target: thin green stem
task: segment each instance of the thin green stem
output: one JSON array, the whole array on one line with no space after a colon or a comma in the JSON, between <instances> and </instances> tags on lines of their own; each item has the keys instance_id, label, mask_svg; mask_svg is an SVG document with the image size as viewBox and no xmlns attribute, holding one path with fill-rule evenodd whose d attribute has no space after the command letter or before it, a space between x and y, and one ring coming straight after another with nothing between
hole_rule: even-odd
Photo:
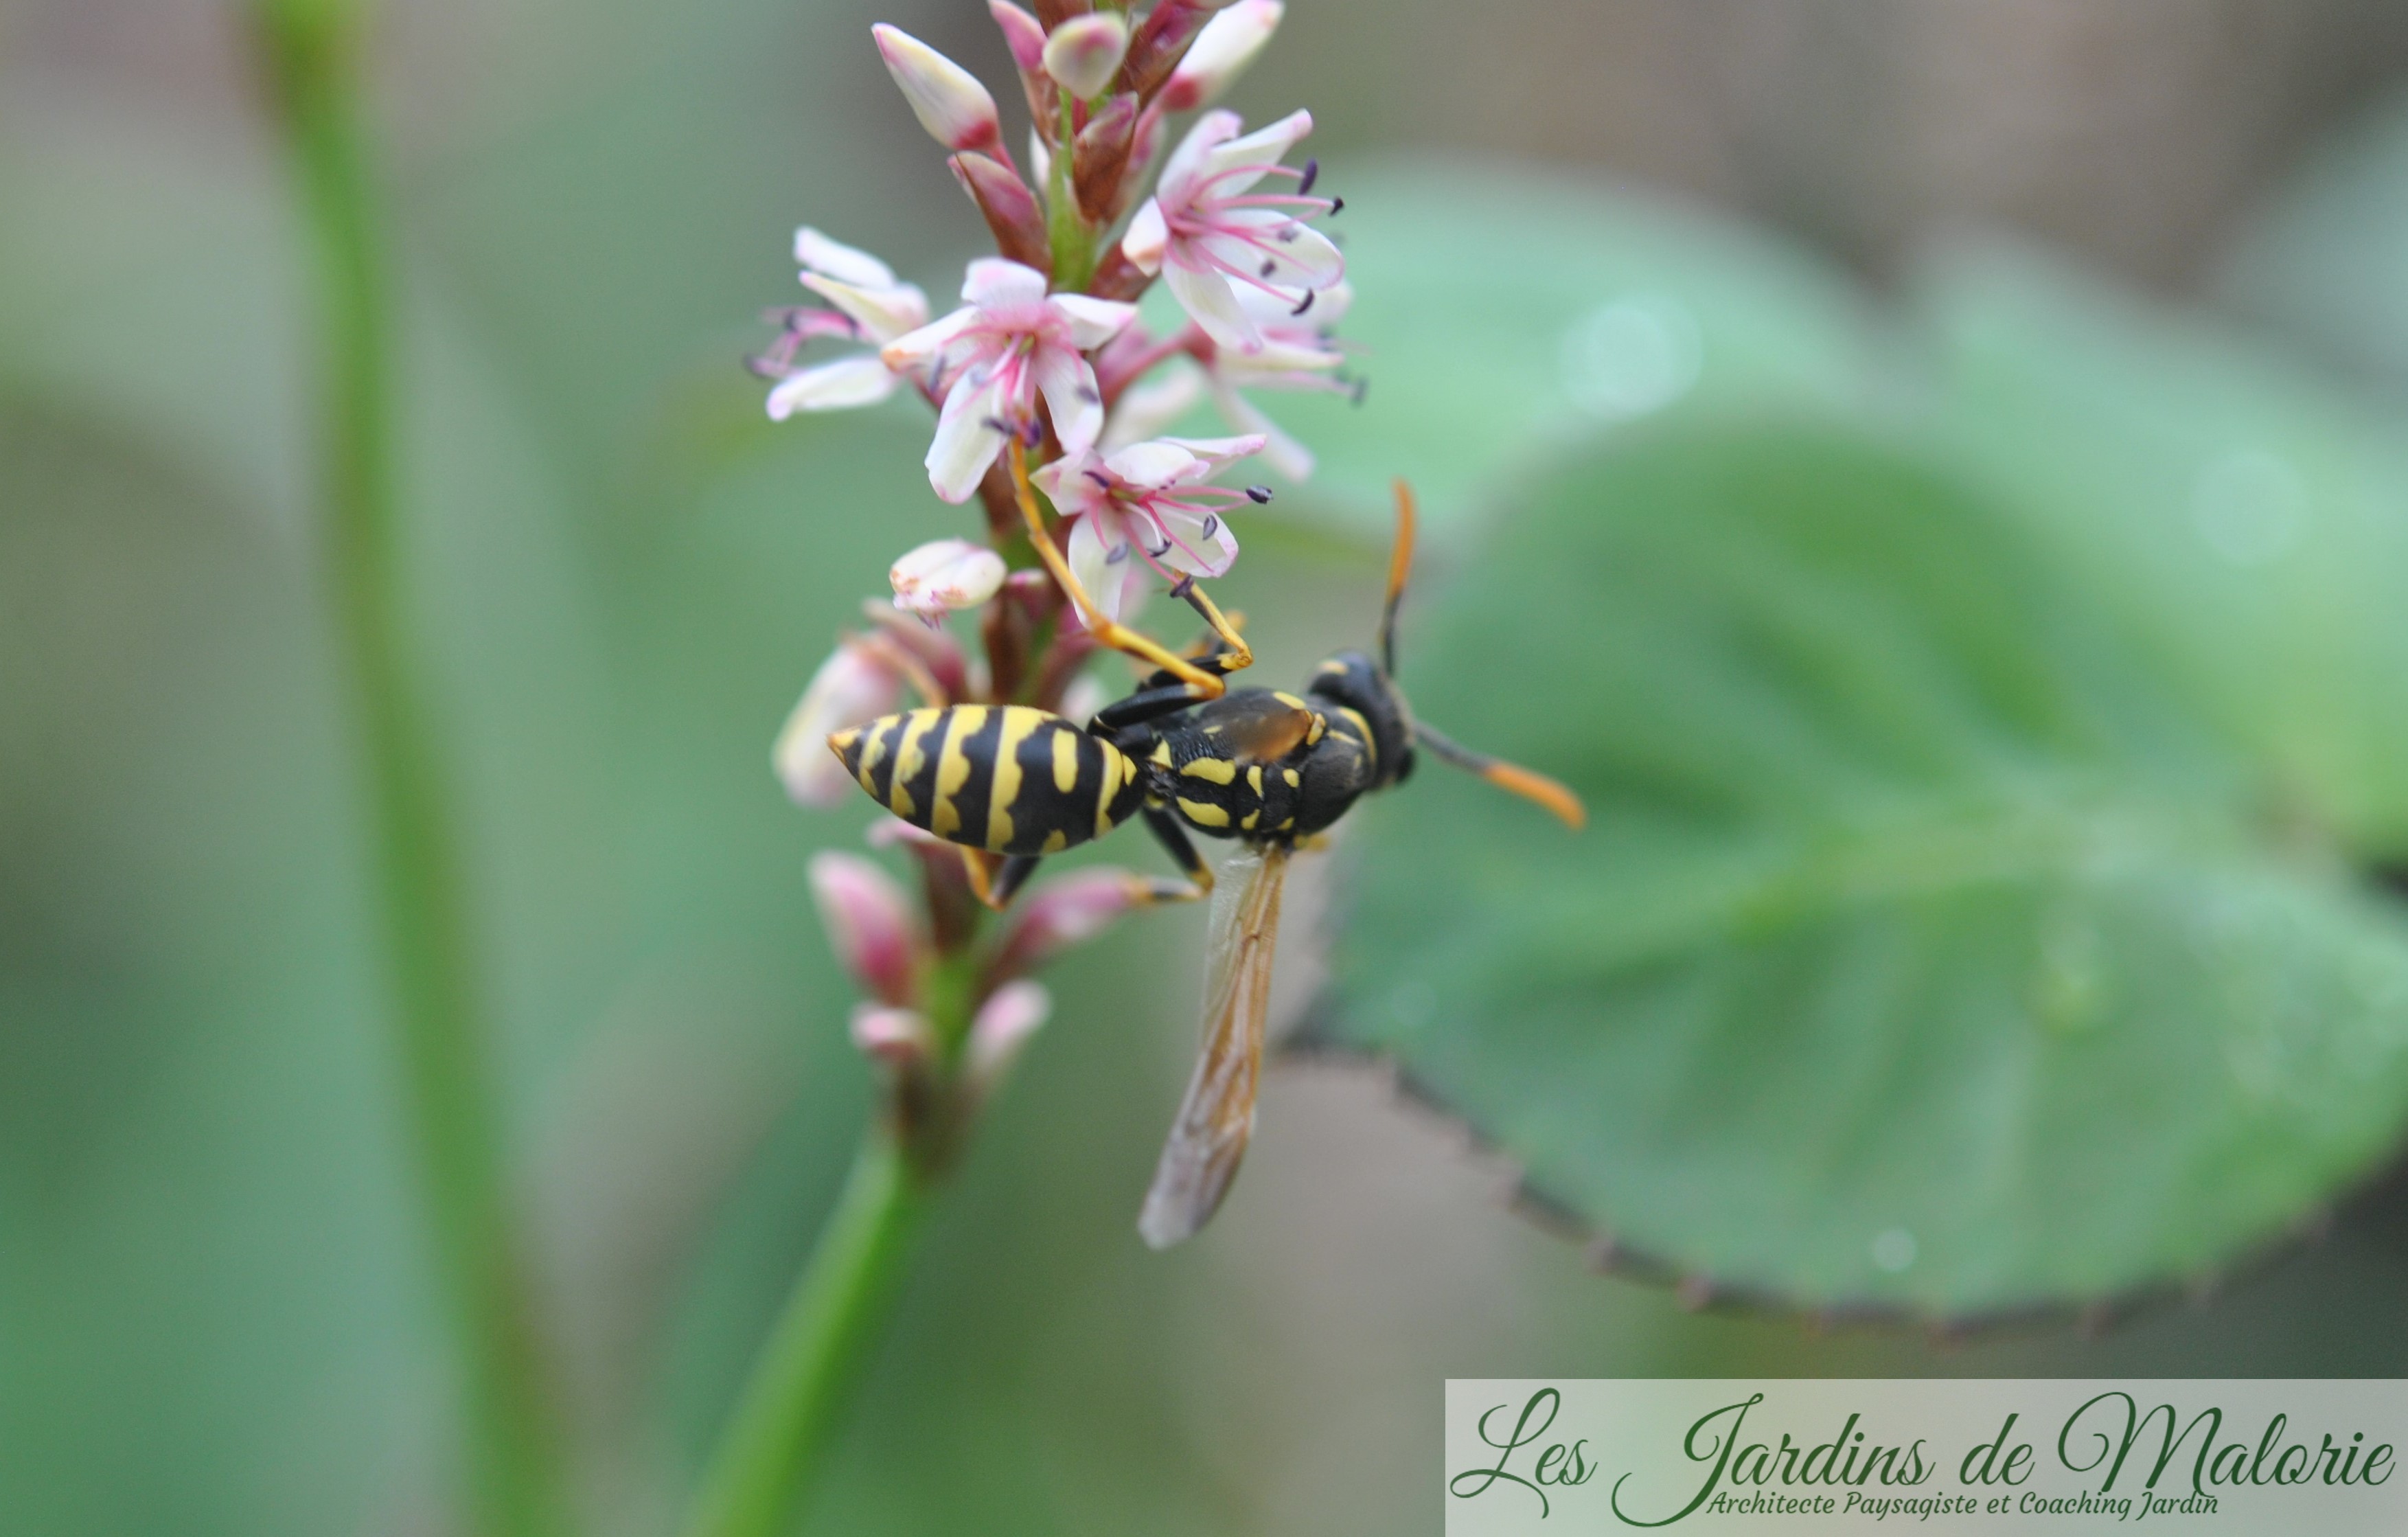
<instances>
[{"instance_id":1,"label":"thin green stem","mask_svg":"<svg viewBox=\"0 0 2408 1537\"><path fill-rule=\"evenodd\" d=\"M538 1350L529 1286L509 1220L486 1054L487 1038L462 873L421 662L409 641L392 463L390 296L380 256L376 202L357 95L359 15L346 0L258 0L255 18L315 254L321 326L319 392L322 554L327 598L346 677L410 1132L415 1144L445 1309L458 1338L478 1530L491 1537L556 1537L568 1529L552 1414Z\"/></svg>"},{"instance_id":2,"label":"thin green stem","mask_svg":"<svg viewBox=\"0 0 2408 1537\"><path fill-rule=\"evenodd\" d=\"M1060 93L1056 129L1057 148L1054 156L1048 192L1049 236L1054 266L1053 287L1059 292L1082 292L1093 278L1096 265L1095 236L1079 206L1072 177L1075 139L1073 104L1067 91Z\"/></svg>"},{"instance_id":3,"label":"thin green stem","mask_svg":"<svg viewBox=\"0 0 2408 1537\"><path fill-rule=\"evenodd\" d=\"M715 1454L685 1529L685 1537L777 1537L800 1504L869 1351L893 1307L913 1236L932 1200L932 1189L885 1127L875 1125L867 1131L843 1191L753 1370L751 1380Z\"/></svg>"}]
</instances>

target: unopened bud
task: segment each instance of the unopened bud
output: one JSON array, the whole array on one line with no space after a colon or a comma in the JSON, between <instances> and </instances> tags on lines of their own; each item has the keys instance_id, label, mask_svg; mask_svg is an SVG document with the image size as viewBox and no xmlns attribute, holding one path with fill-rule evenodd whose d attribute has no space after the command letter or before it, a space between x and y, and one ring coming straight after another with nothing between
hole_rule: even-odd
<instances>
[{"instance_id":1,"label":"unopened bud","mask_svg":"<svg viewBox=\"0 0 2408 1537\"><path fill-rule=\"evenodd\" d=\"M1000 160L981 152L967 151L952 156L948 163L960 184L979 208L1003 257L1051 276L1052 251L1043 212L1031 191L1015 171Z\"/></svg>"},{"instance_id":2,"label":"unopened bud","mask_svg":"<svg viewBox=\"0 0 2408 1537\"><path fill-rule=\"evenodd\" d=\"M1126 21L1116 11L1100 11L1068 20L1054 30L1045 42L1041 60L1047 73L1075 98L1084 102L1107 91L1122 65L1130 41Z\"/></svg>"},{"instance_id":3,"label":"unopened bud","mask_svg":"<svg viewBox=\"0 0 2408 1537\"><path fill-rule=\"evenodd\" d=\"M989 0L990 13L1001 31L1016 65L1024 71L1041 70L1046 40L1045 28L1037 18L1010 0Z\"/></svg>"},{"instance_id":4,"label":"unopened bud","mask_svg":"<svg viewBox=\"0 0 2408 1537\"><path fill-rule=\"evenodd\" d=\"M1005 984L987 998L975 1014L967 1042L966 1068L975 1087L982 1093L992 1090L1031 1038L1049 1017L1052 1004L1049 991L1034 981L1021 980Z\"/></svg>"},{"instance_id":5,"label":"unopened bud","mask_svg":"<svg viewBox=\"0 0 2408 1537\"><path fill-rule=\"evenodd\" d=\"M1283 0L1237 0L1202 26L1158 98L1166 110L1184 110L1214 102L1256 58L1283 17Z\"/></svg>"},{"instance_id":6,"label":"unopened bud","mask_svg":"<svg viewBox=\"0 0 2408 1537\"><path fill-rule=\"evenodd\" d=\"M1101 867L1076 871L1046 883L1023 901L1013 927L996 952L989 974L999 978L1027 974L1071 946L1092 940L1134 908L1191 894L1183 884L1141 877L1124 869Z\"/></svg>"},{"instance_id":7,"label":"unopened bud","mask_svg":"<svg viewBox=\"0 0 2408 1537\"><path fill-rule=\"evenodd\" d=\"M877 47L889 70L923 126L939 142L955 151L999 145L998 111L991 95L971 73L913 36L885 22L872 27Z\"/></svg>"},{"instance_id":8,"label":"unopened bud","mask_svg":"<svg viewBox=\"0 0 2408 1537\"><path fill-rule=\"evenodd\" d=\"M889 569L896 608L935 622L950 611L977 607L991 598L1001 585L1008 572L1003 559L991 549L954 538L924 543L903 555Z\"/></svg>"},{"instance_id":9,"label":"unopened bud","mask_svg":"<svg viewBox=\"0 0 2408 1537\"><path fill-rule=\"evenodd\" d=\"M937 1044L931 1024L915 1010L864 1003L856 1006L851 1017L850 1033L854 1046L866 1055L904 1071L923 1067L934 1059Z\"/></svg>"},{"instance_id":10,"label":"unopened bud","mask_svg":"<svg viewBox=\"0 0 2408 1537\"><path fill-rule=\"evenodd\" d=\"M1086 126L1075 136L1072 165L1073 188L1082 209L1092 222L1105 225L1116 219L1121 209L1125 169L1139 110L1138 96L1126 93L1114 96L1093 112Z\"/></svg>"},{"instance_id":11,"label":"unopened bud","mask_svg":"<svg viewBox=\"0 0 2408 1537\"><path fill-rule=\"evenodd\" d=\"M858 639L847 639L823 662L783 726L773 748L773 764L791 798L802 805L825 808L842 804L853 791L854 781L825 747L829 734L868 722L894 711L901 697L902 676Z\"/></svg>"},{"instance_id":12,"label":"unopened bud","mask_svg":"<svg viewBox=\"0 0 2408 1537\"><path fill-rule=\"evenodd\" d=\"M885 1004L900 1006L912 1000L922 943L906 893L879 866L857 855L824 850L810 860L809 878L822 922L837 957L867 990Z\"/></svg>"}]
</instances>

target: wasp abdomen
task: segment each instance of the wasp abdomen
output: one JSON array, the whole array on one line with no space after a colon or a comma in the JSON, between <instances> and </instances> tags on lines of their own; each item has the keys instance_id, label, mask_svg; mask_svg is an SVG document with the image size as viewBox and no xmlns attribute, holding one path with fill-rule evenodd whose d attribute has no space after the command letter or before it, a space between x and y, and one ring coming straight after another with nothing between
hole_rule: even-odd
<instances>
[{"instance_id":1,"label":"wasp abdomen","mask_svg":"<svg viewBox=\"0 0 2408 1537\"><path fill-rule=\"evenodd\" d=\"M1138 812L1145 794L1137 767L1120 749L1050 712L1029 707L968 705L907 711L831 735L828 745L866 792L904 821L953 842L1003 855L1052 854L1101 835Z\"/></svg>"}]
</instances>

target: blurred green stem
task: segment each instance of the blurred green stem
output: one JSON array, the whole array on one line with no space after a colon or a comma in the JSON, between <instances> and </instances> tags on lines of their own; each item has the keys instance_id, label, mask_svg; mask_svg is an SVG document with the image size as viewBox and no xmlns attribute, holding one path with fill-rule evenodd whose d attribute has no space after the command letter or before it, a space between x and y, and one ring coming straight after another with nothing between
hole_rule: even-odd
<instances>
[{"instance_id":1,"label":"blurred green stem","mask_svg":"<svg viewBox=\"0 0 2408 1537\"><path fill-rule=\"evenodd\" d=\"M893 1305L913 1235L932 1200L933 1188L885 1125L870 1127L837 1204L757 1362L746 1389L713 1458L685 1529L685 1537L773 1537L787 1530L867 1357Z\"/></svg>"},{"instance_id":2,"label":"blurred green stem","mask_svg":"<svg viewBox=\"0 0 2408 1537\"><path fill-rule=\"evenodd\" d=\"M407 1099L445 1301L462 1357L478 1529L489 1537L558 1537L568 1526L527 1280L509 1218L464 883L419 660L409 644L392 461L390 306L357 90L361 15L347 0L257 0L254 17L315 253L321 325L319 393L322 552L329 606L346 671Z\"/></svg>"}]
</instances>

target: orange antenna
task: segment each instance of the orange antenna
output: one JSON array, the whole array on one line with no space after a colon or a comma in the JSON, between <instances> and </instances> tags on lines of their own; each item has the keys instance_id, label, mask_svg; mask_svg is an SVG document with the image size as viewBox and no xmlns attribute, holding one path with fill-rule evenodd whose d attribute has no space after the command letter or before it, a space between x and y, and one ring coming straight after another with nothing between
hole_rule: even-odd
<instances>
[{"instance_id":1,"label":"orange antenna","mask_svg":"<svg viewBox=\"0 0 2408 1537\"><path fill-rule=\"evenodd\" d=\"M1399 478L1392 482L1398 513L1398 530L1392 551L1385 600L1379 633L1382 669L1392 677L1396 671L1395 644L1395 626L1401 599L1409 581L1413 562L1416 536L1416 505L1413 494L1406 481Z\"/></svg>"},{"instance_id":2,"label":"orange antenna","mask_svg":"<svg viewBox=\"0 0 2408 1537\"><path fill-rule=\"evenodd\" d=\"M1585 807L1577 795L1562 783L1536 771L1468 749L1418 721L1413 727L1416 744L1426 747L1442 760L1472 773L1501 789L1539 805L1576 830L1586 824Z\"/></svg>"}]
</instances>

